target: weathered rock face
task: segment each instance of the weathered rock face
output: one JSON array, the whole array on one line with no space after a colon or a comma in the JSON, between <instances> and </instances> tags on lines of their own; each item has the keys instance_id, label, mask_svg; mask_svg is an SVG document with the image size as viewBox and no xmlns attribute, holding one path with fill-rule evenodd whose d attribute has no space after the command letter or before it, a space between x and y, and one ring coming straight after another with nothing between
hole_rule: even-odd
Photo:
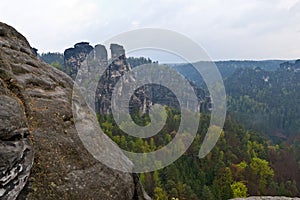
<instances>
[{"instance_id":1,"label":"weathered rock face","mask_svg":"<svg viewBox=\"0 0 300 200\"><path fill-rule=\"evenodd\" d=\"M233 200L300 200L300 198L297 197L293 198L288 197L276 196L278 197L267 196L259 197L261 196L256 196L256 197L240 198L236 198Z\"/></svg>"},{"instance_id":2,"label":"weathered rock face","mask_svg":"<svg viewBox=\"0 0 300 200\"><path fill-rule=\"evenodd\" d=\"M299 59L295 61L295 68L298 68L299 70L300 66L300 60Z\"/></svg>"},{"instance_id":3,"label":"weathered rock face","mask_svg":"<svg viewBox=\"0 0 300 200\"><path fill-rule=\"evenodd\" d=\"M7 80L1 70L0 79L0 199L15 199L26 184L33 162L33 154L32 145L29 139L29 131L25 114L25 110L22 102L15 92L9 87L13 86L14 79Z\"/></svg>"},{"instance_id":4,"label":"weathered rock face","mask_svg":"<svg viewBox=\"0 0 300 200\"><path fill-rule=\"evenodd\" d=\"M32 145L29 138L29 129L27 116L29 116L28 101L23 87L18 82L13 74L12 69L14 66L15 73L18 74L22 71L16 63L11 63L7 60L2 58L7 56L14 57L18 60L18 54L14 54L14 52L19 52L26 55L32 53L30 48L26 48L28 45L27 41L21 35L17 33L11 28L0 24L0 106L0 199L8 200L16 198L19 194L27 181L33 161L33 152ZM10 42L6 40L7 36L13 38ZM9 53L1 50L3 49L11 49ZM28 60L23 60L25 66Z\"/></svg>"},{"instance_id":5,"label":"weathered rock face","mask_svg":"<svg viewBox=\"0 0 300 200\"><path fill-rule=\"evenodd\" d=\"M87 43L78 43L83 45L76 44L74 48L68 49L65 52L65 68L68 69L67 73L72 77L76 77L77 74L72 74L68 72L74 72L78 73L78 69L82 67L84 61L88 60L87 63L96 63L95 67L92 67L92 64L88 64L87 70L91 74L87 76L94 76L98 74L96 69L93 68L101 67L106 69L98 79L93 81L99 82L96 92L95 101L95 112L102 114L107 114L111 113L111 103L116 103L111 101L112 93L118 81L125 76L122 75L132 70L127 62L124 47L115 43L110 45L111 55L111 59L107 59L107 52L105 46L101 45L96 45L94 49ZM131 110L134 108L144 113L148 113L150 106L154 103L156 103L173 107L180 109L179 103L175 95L167 88L158 84L154 84L150 85L146 85L136 90L131 98L130 105ZM205 91L192 83L191 84L195 91L199 101L198 104L201 111L206 111L210 109L210 99L205 99ZM165 79L171 81L170 73L161 73L160 76L161 80ZM128 85L136 80L134 76L130 76L127 80L122 80ZM188 108L189 97L181 102L184 107ZM123 85L120 91L128 92L132 90ZM174 80L173 84L181 85L180 81ZM181 95L188 97L188 94ZM146 73L144 76L148 76Z\"/></svg>"},{"instance_id":6,"label":"weathered rock face","mask_svg":"<svg viewBox=\"0 0 300 200\"><path fill-rule=\"evenodd\" d=\"M112 93L116 84L125 73L131 70L129 66L126 61L125 51L122 45L115 44L111 44L110 47L112 58L108 59L107 55L107 51L104 45L96 45L94 49L86 43L84 43L84 47L76 44L74 48L68 49L64 52L65 58L65 68L71 70L67 70L67 74L68 74L75 79L78 72L78 70L86 59L90 63L96 63L95 67L92 67L92 64L88 64L87 70L89 74L100 75L95 71L99 71L92 68L103 67L105 70L101 77L97 80L98 84L96 92L95 111L102 114L107 114L111 113L111 99ZM132 97L131 106L136 108L140 110L144 113L148 110L151 105L151 102L149 96L144 88L140 88L134 93L136 94ZM136 80L132 76L127 80L125 82L129 83ZM76 74L68 73L69 72L76 72Z\"/></svg>"},{"instance_id":7,"label":"weathered rock face","mask_svg":"<svg viewBox=\"0 0 300 200\"><path fill-rule=\"evenodd\" d=\"M123 46L116 44L111 44L110 46L111 52L111 56L113 60L116 59L121 58L119 57L125 56L125 51L123 47Z\"/></svg>"},{"instance_id":8,"label":"weathered rock face","mask_svg":"<svg viewBox=\"0 0 300 200\"><path fill-rule=\"evenodd\" d=\"M288 61L280 64L280 68L281 70L290 71L299 72L300 70L300 60L297 60L293 63Z\"/></svg>"},{"instance_id":9,"label":"weathered rock face","mask_svg":"<svg viewBox=\"0 0 300 200\"><path fill-rule=\"evenodd\" d=\"M110 113L111 105L111 95L117 81L123 76L125 72L129 71L128 65L127 65L125 56L125 52L122 46L114 44L111 44L110 48L111 50L112 59L109 61L110 63L103 74L99 79L99 81L96 93L96 97L95 108L98 113L106 114Z\"/></svg>"},{"instance_id":10,"label":"weathered rock face","mask_svg":"<svg viewBox=\"0 0 300 200\"><path fill-rule=\"evenodd\" d=\"M93 50L93 47L88 44L90 43L86 42L83 42L75 44L74 48L70 48L66 50L65 49L64 55L65 61L63 70L74 79L76 78L76 75L80 66L81 62L83 62L88 54Z\"/></svg>"},{"instance_id":11,"label":"weathered rock face","mask_svg":"<svg viewBox=\"0 0 300 200\"><path fill-rule=\"evenodd\" d=\"M96 45L95 48L95 57L99 59L99 61L104 63L107 64L107 57L108 59L107 55L107 51L104 45Z\"/></svg>"},{"instance_id":12,"label":"weathered rock face","mask_svg":"<svg viewBox=\"0 0 300 200\"><path fill-rule=\"evenodd\" d=\"M31 168L31 172L28 183L19 196L19 199L101 199L109 200L114 199L122 200L147 199L139 183L134 175L113 170L93 158L83 146L75 128L71 105L73 82L67 75L37 59L26 39L14 29L6 24L0 23L0 199L15 199L25 184ZM82 111L85 117L85 122L98 120L89 114L90 110L87 105ZM113 151L109 153L122 159L127 159L124 155ZM86 43L76 45L75 49L88 47ZM34 162L32 167L33 155L32 146L34 150ZM83 57L82 53L77 53L78 57ZM81 97L77 97L79 101L83 101ZM68 57L75 60L73 56ZM107 137L107 142L111 142Z\"/></svg>"}]
</instances>

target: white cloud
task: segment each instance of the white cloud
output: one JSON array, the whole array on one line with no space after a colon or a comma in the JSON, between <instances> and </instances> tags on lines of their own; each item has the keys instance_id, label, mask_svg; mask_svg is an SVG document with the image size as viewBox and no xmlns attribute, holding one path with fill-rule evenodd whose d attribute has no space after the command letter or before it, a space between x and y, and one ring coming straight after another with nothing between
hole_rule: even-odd
<instances>
[{"instance_id":1,"label":"white cloud","mask_svg":"<svg viewBox=\"0 0 300 200\"><path fill-rule=\"evenodd\" d=\"M25 1L17 0L12 0L0 3L0 19L4 22L11 24L27 37L32 45L43 51L61 51L79 41L90 41L94 44L99 43L118 33L141 27L154 27L170 29L184 34L203 45L213 59L240 59L295 58L299 57L300 6L298 0L230 0L226 1L218 0L191 0L187 1L175 0L162 0L154 1L148 0L114 1L104 0L100 1L94 0L61 0L57 1L29 0Z\"/></svg>"}]
</instances>

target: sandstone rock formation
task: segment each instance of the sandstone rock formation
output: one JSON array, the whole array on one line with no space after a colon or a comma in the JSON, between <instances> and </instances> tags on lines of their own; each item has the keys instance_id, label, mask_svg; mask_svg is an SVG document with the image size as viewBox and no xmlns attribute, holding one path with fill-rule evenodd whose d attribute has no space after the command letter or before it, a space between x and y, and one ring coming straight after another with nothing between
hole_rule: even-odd
<instances>
[{"instance_id":1,"label":"sandstone rock formation","mask_svg":"<svg viewBox=\"0 0 300 200\"><path fill-rule=\"evenodd\" d=\"M90 43L86 42L82 42L75 44L74 48L70 48L65 50L64 55L65 61L64 68L63 70L74 79L76 78L76 75L80 66L81 62L83 62L86 58L86 57L93 49L93 47L88 44Z\"/></svg>"},{"instance_id":2,"label":"sandstone rock formation","mask_svg":"<svg viewBox=\"0 0 300 200\"><path fill-rule=\"evenodd\" d=\"M10 79L11 77L7 76L2 69L0 72L0 199L15 199L26 184L33 162L33 149L29 137L29 132L24 104L22 100L22 93L19 89L14 79Z\"/></svg>"},{"instance_id":3,"label":"sandstone rock formation","mask_svg":"<svg viewBox=\"0 0 300 200\"><path fill-rule=\"evenodd\" d=\"M127 64L126 60L125 51L122 45L115 44L111 44L110 47L112 57L109 60L107 56L107 51L104 45L96 45L94 48L87 43L82 43L75 44L74 48L70 48L65 50L64 54L65 60L65 72L70 75L73 79L77 79L76 78L78 71L82 66L84 61L88 60L89 64L86 68L88 76L96 76L98 80L93 80L98 83L96 93L95 112L103 114L107 114L111 113L111 99L112 93L116 84L125 73L130 71L130 65ZM150 97L145 88L140 88L135 91L135 95L132 97L131 107L135 107L144 113L148 110L151 105ZM101 76L96 68L102 67L105 70L100 78L97 75ZM127 80L124 81L128 83L134 82L135 78L132 76ZM80 79L87 78L80 75ZM93 63L97 65L93 66Z\"/></svg>"},{"instance_id":4,"label":"sandstone rock formation","mask_svg":"<svg viewBox=\"0 0 300 200\"><path fill-rule=\"evenodd\" d=\"M112 170L92 157L83 146L75 128L71 105L73 83L72 79L60 71L46 64L37 58L32 49L24 37L14 29L6 24L0 23L0 199L15 199L22 189L19 199L95 199L141 200L149 198L145 195L136 175ZM73 56L73 52L79 48L90 49L86 43L76 44L75 49L68 49L67 60L74 63L78 62ZM85 106L84 114L87 122L97 120L89 114L89 108ZM125 156L116 151L111 151L110 156L126 160ZM85 52L77 52L76 57L83 58ZM31 169L27 186L22 190ZM101 58L105 59L105 53L101 50ZM83 102L82 97L77 97L79 101ZM33 156L33 151L34 147L34 161L32 166ZM113 142L106 138L107 142Z\"/></svg>"},{"instance_id":5,"label":"sandstone rock formation","mask_svg":"<svg viewBox=\"0 0 300 200\"><path fill-rule=\"evenodd\" d=\"M88 65L87 69L91 76L98 74L94 68L101 67L106 69L101 77L96 77L99 79L94 81L99 81L96 93L95 112L102 114L107 114L111 113L111 96L117 82L122 78L124 74L131 71L131 68L127 61L123 46L116 44L111 44L110 47L112 57L108 59L105 46L101 45L96 45L94 48L85 42L80 42L82 43L75 44L74 48L70 48L64 51L65 63L65 72L75 79L79 69L82 67L84 61L88 60ZM180 109L179 103L176 97L172 91L158 83L156 84L146 85L135 90L134 95L131 97L130 106L131 111L135 108L143 113L147 113L151 105L156 103L173 107ZM198 102L201 112L209 110L210 99L205 99L205 91L191 82L192 87L193 87L198 98ZM170 73L160 73L160 80L168 80L171 84L179 86L183 84L177 79L172 77ZM131 76L123 81L127 83L132 83L136 81L134 76ZM185 98L182 102L183 106L189 108L188 103L191 99ZM123 85L121 89L126 92L132 90ZM91 63L97 63L95 67L93 67ZM183 94L180 96L190 96L187 94ZM80 75L81 79L87 78ZM142 74L147 78L148 74ZM158 63L153 63L154 65Z\"/></svg>"},{"instance_id":6,"label":"sandstone rock formation","mask_svg":"<svg viewBox=\"0 0 300 200\"><path fill-rule=\"evenodd\" d=\"M293 198L288 197L276 196L278 197L267 196L259 197L261 196L256 196L256 197L240 198L236 198L233 200L300 200L300 198L297 197Z\"/></svg>"},{"instance_id":7,"label":"sandstone rock formation","mask_svg":"<svg viewBox=\"0 0 300 200\"><path fill-rule=\"evenodd\" d=\"M280 69L286 71L300 72L300 60L296 60L293 64L293 62L290 62L288 61L280 64Z\"/></svg>"}]
</instances>

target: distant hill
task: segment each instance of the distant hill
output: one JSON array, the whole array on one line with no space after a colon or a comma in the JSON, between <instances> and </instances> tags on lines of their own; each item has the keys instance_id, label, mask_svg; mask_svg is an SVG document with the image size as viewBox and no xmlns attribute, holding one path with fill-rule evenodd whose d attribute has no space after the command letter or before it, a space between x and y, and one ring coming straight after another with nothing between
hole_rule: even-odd
<instances>
[{"instance_id":1,"label":"distant hill","mask_svg":"<svg viewBox=\"0 0 300 200\"><path fill-rule=\"evenodd\" d=\"M230 77L225 80L225 86L228 97L228 108L230 112L233 112L236 119L247 127L266 133L272 137L283 138L295 135L300 132L300 92L300 67L297 66L297 63L289 62L289 64L286 63L278 69L274 71L267 71L260 68L250 69L252 68L241 68L236 70Z\"/></svg>"},{"instance_id":2,"label":"distant hill","mask_svg":"<svg viewBox=\"0 0 300 200\"><path fill-rule=\"evenodd\" d=\"M237 121L250 128L263 132L267 135L276 140L281 139L287 139L287 137L296 133L300 126L299 117L297 113L298 107L297 97L299 89L298 79L300 67L298 62L283 60L268 60L260 61L243 60L239 61L219 61L215 62L225 83L226 90L228 95L228 108L230 113L234 115ZM206 86L201 76L191 64L182 64L167 64L184 76L189 80L195 83L194 87L203 89L206 94L208 94ZM65 69L64 62L64 55L59 53L47 53L40 56L42 60L60 69ZM131 68L144 64L153 63L152 59L142 57L138 58L130 57L125 60ZM250 116L253 120L248 120ZM202 65L207 62L201 62Z\"/></svg>"},{"instance_id":3,"label":"distant hill","mask_svg":"<svg viewBox=\"0 0 300 200\"><path fill-rule=\"evenodd\" d=\"M24 36L19 33L12 27L0 22L0 127L0 200L28 199L32 200L41 199L94 199L117 200L123 199L134 200L144 200L149 199L144 193L138 180L137 175L114 170L102 163L97 161L86 149L80 139L75 126L75 114L72 113L72 98L75 98L76 106L85 101L83 95L73 96L73 89L74 82L65 74L38 59L35 53ZM111 148L108 154L103 153L108 159L115 158L119 160L129 160L117 149L112 141L108 139L101 139L101 149L105 149L108 144ZM90 124L97 120L89 107L84 104L79 111L84 114L81 122L76 121L84 129L90 128ZM119 162L119 166L125 166L125 162Z\"/></svg>"},{"instance_id":4,"label":"distant hill","mask_svg":"<svg viewBox=\"0 0 300 200\"><path fill-rule=\"evenodd\" d=\"M300 98L299 94L300 86L300 60L295 61L273 60L267 60L263 61L219 61L215 63L223 78L228 99L228 112L233 115L236 120L248 128L256 130L270 136L275 142L279 139L286 139L300 132L300 116L299 112ZM187 78L195 82L198 86L207 90L205 83L195 68L190 64L173 64L171 66Z\"/></svg>"},{"instance_id":5,"label":"distant hill","mask_svg":"<svg viewBox=\"0 0 300 200\"><path fill-rule=\"evenodd\" d=\"M278 69L282 63L287 62L289 61L284 60L273 60L255 61L251 61L247 60L243 61L239 61L218 61L214 62L219 70L224 80L230 76L234 73L236 69L243 68L252 68L250 69L260 68L267 71L274 71ZM199 76L197 72L192 65L193 64L188 64L185 63L181 64L168 64L175 69L183 75L188 79L198 84L203 84L203 80ZM204 63L208 63L204 61L200 64Z\"/></svg>"}]
</instances>

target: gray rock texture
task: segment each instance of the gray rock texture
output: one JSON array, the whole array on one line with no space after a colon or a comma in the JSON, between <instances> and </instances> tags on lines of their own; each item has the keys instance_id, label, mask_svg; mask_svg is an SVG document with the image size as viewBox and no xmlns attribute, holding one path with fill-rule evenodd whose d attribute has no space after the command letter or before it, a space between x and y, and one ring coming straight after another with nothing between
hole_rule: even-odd
<instances>
[{"instance_id":1,"label":"gray rock texture","mask_svg":"<svg viewBox=\"0 0 300 200\"><path fill-rule=\"evenodd\" d=\"M110 45L111 55L112 59L120 58L121 57L125 57L125 51L123 47L123 46L116 44L112 44Z\"/></svg>"},{"instance_id":2,"label":"gray rock texture","mask_svg":"<svg viewBox=\"0 0 300 200\"><path fill-rule=\"evenodd\" d=\"M14 91L9 89L10 83L14 84L8 80L2 79L3 74L1 72L0 79L0 199L6 200L15 199L27 182L33 162L33 149L29 137L30 136L24 107L21 100Z\"/></svg>"},{"instance_id":3,"label":"gray rock texture","mask_svg":"<svg viewBox=\"0 0 300 200\"><path fill-rule=\"evenodd\" d=\"M136 175L113 170L93 158L84 147L75 128L72 110L72 97L73 83L72 79L62 72L46 64L38 59L25 38L13 28L0 22L0 199L19 199L67 199L136 200L148 199L141 186ZM86 106L82 111L86 122L96 120L90 113L90 109ZM114 150L111 155L125 160L128 158ZM81 43L74 47L85 48L89 44ZM78 96L77 100L83 102L82 97ZM74 62L78 61L71 55ZM108 142L114 143L107 138ZM34 150L34 162L33 159L33 148ZM79 53L79 57L84 56ZM69 52L75 51L71 49Z\"/></svg>"},{"instance_id":4,"label":"gray rock texture","mask_svg":"<svg viewBox=\"0 0 300 200\"><path fill-rule=\"evenodd\" d=\"M285 197L279 196L275 197L274 195L274 197L270 196L265 196L261 197L257 196L252 196L254 197L242 198L236 198L233 200L300 200L300 198L296 197L295 198Z\"/></svg>"},{"instance_id":5,"label":"gray rock texture","mask_svg":"<svg viewBox=\"0 0 300 200\"><path fill-rule=\"evenodd\" d=\"M64 54L65 64L65 71L68 75L74 79L81 79L84 81L87 79L86 76L92 77L93 82L97 82L95 100L96 98L95 107L95 112L103 114L107 114L111 113L111 96L116 84L120 79L124 77L123 75L131 70L129 65L126 61L125 52L123 46L116 44L111 44L110 49L112 57L109 60L107 56L107 51L104 45L96 45L94 48L87 43L81 42L82 43L75 44L74 48L70 48L65 50ZM151 104L149 92L144 89L146 88L138 88L132 98L131 104L130 106L136 108L144 113L148 111ZM123 82L129 83L133 83L136 79L132 76ZM86 71L85 74L78 74L80 68L85 70L80 70L81 71ZM96 68L100 68L104 69L103 74L101 71L102 76L100 76L100 70ZM124 91L123 84L121 90ZM97 79L93 79L95 75ZM85 68L84 65L88 65Z\"/></svg>"},{"instance_id":6,"label":"gray rock texture","mask_svg":"<svg viewBox=\"0 0 300 200\"><path fill-rule=\"evenodd\" d=\"M74 45L74 48L70 48L65 50L64 55L65 59L64 68L63 70L74 79L75 79L78 71L80 67L81 62L83 62L86 58L86 57L94 48L91 46L90 46L88 42L81 42Z\"/></svg>"}]
</instances>

